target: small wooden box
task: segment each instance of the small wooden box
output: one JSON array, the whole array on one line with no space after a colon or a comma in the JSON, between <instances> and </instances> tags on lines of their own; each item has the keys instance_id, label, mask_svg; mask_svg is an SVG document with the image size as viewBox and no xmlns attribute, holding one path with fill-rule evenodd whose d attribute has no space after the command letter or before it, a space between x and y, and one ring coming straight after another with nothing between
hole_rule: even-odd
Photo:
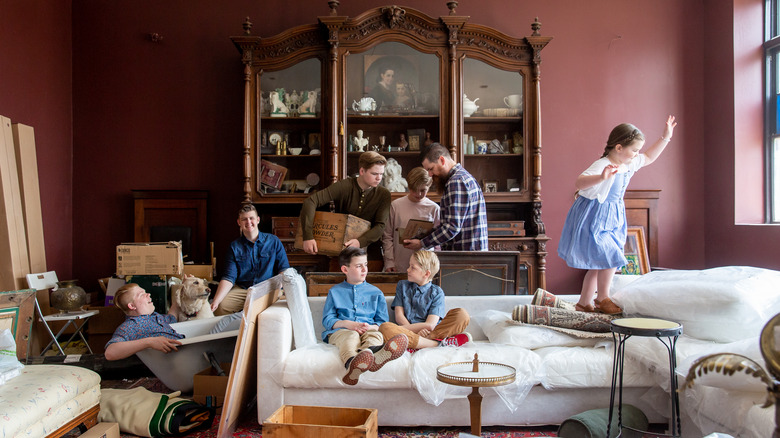
<instances>
[{"instance_id":1,"label":"small wooden box","mask_svg":"<svg viewBox=\"0 0 780 438\"><path fill-rule=\"evenodd\" d=\"M370 222L352 215L317 211L314 216L313 227L314 238L317 243L318 250L318 254L332 256L338 256L347 241L358 238L364 233L369 230L371 226ZM294 247L298 249L303 249L303 242L302 238L301 225L299 224L296 234Z\"/></svg>"},{"instance_id":2,"label":"small wooden box","mask_svg":"<svg viewBox=\"0 0 780 438\"><path fill-rule=\"evenodd\" d=\"M524 221L488 221L488 237L521 237L525 236Z\"/></svg>"},{"instance_id":3,"label":"small wooden box","mask_svg":"<svg viewBox=\"0 0 780 438\"><path fill-rule=\"evenodd\" d=\"M270 438L307 437L330 438L378 438L377 417L377 409L344 408L339 407L301 406L284 405L263 422L263 438Z\"/></svg>"},{"instance_id":4,"label":"small wooden box","mask_svg":"<svg viewBox=\"0 0 780 438\"><path fill-rule=\"evenodd\" d=\"M261 184L269 186L277 189L281 188L288 171L286 167L277 164L266 160L261 160L261 169L260 180Z\"/></svg>"}]
</instances>

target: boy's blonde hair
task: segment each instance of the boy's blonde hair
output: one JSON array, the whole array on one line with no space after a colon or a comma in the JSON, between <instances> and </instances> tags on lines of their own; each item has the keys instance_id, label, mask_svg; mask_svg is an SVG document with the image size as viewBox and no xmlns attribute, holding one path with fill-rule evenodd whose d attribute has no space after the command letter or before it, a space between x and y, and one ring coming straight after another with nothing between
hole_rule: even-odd
<instances>
[{"instance_id":1,"label":"boy's blonde hair","mask_svg":"<svg viewBox=\"0 0 780 438\"><path fill-rule=\"evenodd\" d=\"M128 294L136 287L140 287L135 283L130 283L124 285L117 290L114 297L114 305L122 310L126 315L130 310L127 305L132 301L132 297Z\"/></svg>"},{"instance_id":2,"label":"boy's blonde hair","mask_svg":"<svg viewBox=\"0 0 780 438\"><path fill-rule=\"evenodd\" d=\"M430 188L432 184L433 180L426 170L422 167L416 167L408 172L406 179L407 179L408 187L410 191L415 191L420 189L424 187Z\"/></svg>"},{"instance_id":3,"label":"boy's blonde hair","mask_svg":"<svg viewBox=\"0 0 780 438\"><path fill-rule=\"evenodd\" d=\"M412 253L415 260L421 267L424 270L430 271L430 278L434 277L439 271L440 265L439 260L437 256L433 251L423 250L419 250Z\"/></svg>"}]
</instances>

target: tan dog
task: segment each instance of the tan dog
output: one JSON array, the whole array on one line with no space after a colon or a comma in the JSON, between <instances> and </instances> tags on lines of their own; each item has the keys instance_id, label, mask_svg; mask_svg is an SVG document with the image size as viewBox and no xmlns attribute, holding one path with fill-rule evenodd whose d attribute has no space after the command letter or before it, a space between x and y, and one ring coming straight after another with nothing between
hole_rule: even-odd
<instances>
[{"instance_id":1,"label":"tan dog","mask_svg":"<svg viewBox=\"0 0 780 438\"><path fill-rule=\"evenodd\" d=\"M181 284L176 284L171 287L171 295L172 299L179 307L176 317L179 322L186 321L192 319L200 319L214 317L212 310L208 301L210 291L205 280L189 275L184 277Z\"/></svg>"}]
</instances>

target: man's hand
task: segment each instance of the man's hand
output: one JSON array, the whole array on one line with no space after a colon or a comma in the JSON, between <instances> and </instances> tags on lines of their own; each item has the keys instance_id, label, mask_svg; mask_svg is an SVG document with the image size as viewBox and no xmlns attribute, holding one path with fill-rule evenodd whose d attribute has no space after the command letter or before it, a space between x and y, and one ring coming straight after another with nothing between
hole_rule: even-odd
<instances>
[{"instance_id":1,"label":"man's hand","mask_svg":"<svg viewBox=\"0 0 780 438\"><path fill-rule=\"evenodd\" d=\"M318 253L318 249L317 245L316 240L312 239L310 240L304 240L303 243L303 248L306 253L312 254L316 254Z\"/></svg>"},{"instance_id":2,"label":"man's hand","mask_svg":"<svg viewBox=\"0 0 780 438\"><path fill-rule=\"evenodd\" d=\"M352 239L344 243L344 247L355 247L359 248L360 246L360 244L358 240L356 239Z\"/></svg>"},{"instance_id":3,"label":"man's hand","mask_svg":"<svg viewBox=\"0 0 780 438\"><path fill-rule=\"evenodd\" d=\"M409 249L415 251L422 249L423 249L423 246L420 239L406 239L404 240L404 244L403 246L407 249Z\"/></svg>"}]
</instances>

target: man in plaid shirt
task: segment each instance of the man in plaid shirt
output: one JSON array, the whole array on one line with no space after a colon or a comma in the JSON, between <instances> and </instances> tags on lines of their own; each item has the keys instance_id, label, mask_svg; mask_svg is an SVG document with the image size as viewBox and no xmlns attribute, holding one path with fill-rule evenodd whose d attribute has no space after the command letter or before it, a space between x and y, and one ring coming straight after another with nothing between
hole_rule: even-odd
<instances>
[{"instance_id":1,"label":"man in plaid shirt","mask_svg":"<svg viewBox=\"0 0 780 438\"><path fill-rule=\"evenodd\" d=\"M440 205L441 223L427 236L420 240L416 239L404 240L404 247L413 250L432 247L439 245L445 250L474 251L488 251L488 237L486 207L482 190L474 177L459 164L454 161L446 147L438 143L432 143L422 154L422 165L432 177L437 176L440 182L444 181Z\"/></svg>"}]
</instances>

